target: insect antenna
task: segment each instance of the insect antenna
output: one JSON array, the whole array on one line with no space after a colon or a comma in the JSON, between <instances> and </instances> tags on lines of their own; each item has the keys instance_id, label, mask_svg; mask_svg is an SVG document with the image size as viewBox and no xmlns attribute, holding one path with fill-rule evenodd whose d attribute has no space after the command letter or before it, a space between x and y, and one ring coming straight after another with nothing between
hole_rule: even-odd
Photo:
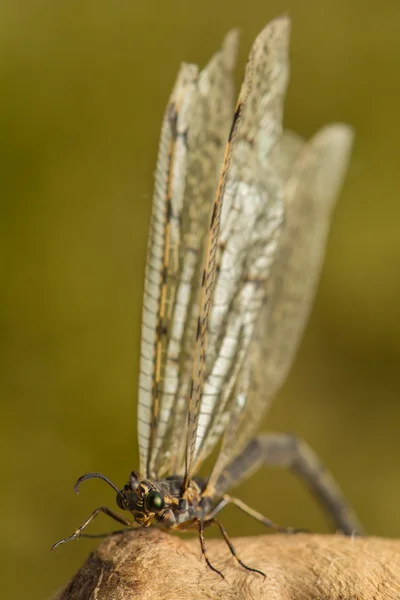
<instances>
[{"instance_id":1,"label":"insect antenna","mask_svg":"<svg viewBox=\"0 0 400 600\"><path fill-rule=\"evenodd\" d=\"M98 478L103 480L114 489L121 498L125 501L125 499L123 495L116 485L103 474L96 472L93 472L82 475L77 481L74 486L74 492L79 495L79 487L82 482L89 479L94 478Z\"/></svg>"}]
</instances>

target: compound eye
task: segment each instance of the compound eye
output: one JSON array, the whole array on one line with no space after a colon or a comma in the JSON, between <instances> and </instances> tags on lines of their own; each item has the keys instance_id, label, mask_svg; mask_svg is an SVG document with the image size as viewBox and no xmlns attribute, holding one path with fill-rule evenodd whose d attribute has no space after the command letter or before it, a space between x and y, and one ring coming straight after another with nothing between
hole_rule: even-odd
<instances>
[{"instance_id":1,"label":"compound eye","mask_svg":"<svg viewBox=\"0 0 400 600\"><path fill-rule=\"evenodd\" d=\"M150 512L155 513L159 511L163 508L165 504L163 496L158 492L152 489L147 495L145 499L145 506L147 511Z\"/></svg>"},{"instance_id":2,"label":"compound eye","mask_svg":"<svg viewBox=\"0 0 400 600\"><path fill-rule=\"evenodd\" d=\"M122 510L126 510L126 507L124 503L123 495L124 494L121 493L117 494L116 499L117 506Z\"/></svg>"}]
</instances>

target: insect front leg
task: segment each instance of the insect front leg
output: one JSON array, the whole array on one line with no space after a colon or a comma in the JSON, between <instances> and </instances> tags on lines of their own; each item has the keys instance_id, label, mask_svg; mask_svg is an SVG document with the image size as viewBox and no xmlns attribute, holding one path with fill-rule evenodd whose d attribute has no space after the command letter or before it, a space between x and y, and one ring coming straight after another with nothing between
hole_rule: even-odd
<instances>
[{"instance_id":1,"label":"insect front leg","mask_svg":"<svg viewBox=\"0 0 400 600\"><path fill-rule=\"evenodd\" d=\"M197 524L200 542L201 548L202 553L207 564L209 568L217 574L224 580L225 578L223 574L217 569L213 566L208 558L205 540L204 534L204 530L205 524L201 519L197 519ZM212 525L213 521L206 522L206 526Z\"/></svg>"},{"instance_id":2,"label":"insect front leg","mask_svg":"<svg viewBox=\"0 0 400 600\"><path fill-rule=\"evenodd\" d=\"M210 526L216 522L214 519L210 519L204 520L197 518L193 518L181 523L176 525L172 528L176 531L185 531L190 529L197 528L198 532L199 538L202 554L205 560L208 567L217 574L223 579L225 579L223 574L217 569L212 565L208 557L205 540L204 533L204 528Z\"/></svg>"},{"instance_id":3,"label":"insect front leg","mask_svg":"<svg viewBox=\"0 0 400 600\"><path fill-rule=\"evenodd\" d=\"M262 571L250 567L243 562L238 555L236 550L229 537L223 525L219 521L214 518L211 518L204 522L207 524L215 524L218 526L221 533L231 553L235 559L242 567L251 572L257 573L261 575L265 578L266 576Z\"/></svg>"},{"instance_id":4,"label":"insect front leg","mask_svg":"<svg viewBox=\"0 0 400 600\"><path fill-rule=\"evenodd\" d=\"M362 534L363 529L356 515L346 502L340 488L332 476L324 467L310 447L302 440L290 434L262 434L250 441L242 452L227 467L222 473L215 486L215 494L221 496L230 487L239 483L248 477L262 466L284 468L288 469L301 478L316 497L331 518L335 526L347 535ZM236 499L226 496L226 501L219 504L210 516L214 516L219 505L219 511L230 501L258 520L276 528L274 524Z\"/></svg>"},{"instance_id":5,"label":"insect front leg","mask_svg":"<svg viewBox=\"0 0 400 600\"><path fill-rule=\"evenodd\" d=\"M80 537L83 531L95 518L100 512L102 512L113 519L119 523L128 527L132 527L132 523L115 512L107 507L103 506L95 509L91 515L76 529L72 535L67 538L61 540L52 546L51 550L55 550L58 546L64 543L71 541Z\"/></svg>"},{"instance_id":6,"label":"insect front leg","mask_svg":"<svg viewBox=\"0 0 400 600\"><path fill-rule=\"evenodd\" d=\"M239 557L234 546L230 540L225 529L221 523L210 515L205 519L194 518L189 520L174 527L174 530L183 531L197 527L198 531L201 550L207 565L211 570L220 575L222 579L225 579L224 575L217 569L213 566L208 557L204 533L204 529L213 525L217 525L231 553L236 560L242 567L251 572L257 573L265 577L265 574L261 571L247 566Z\"/></svg>"}]
</instances>

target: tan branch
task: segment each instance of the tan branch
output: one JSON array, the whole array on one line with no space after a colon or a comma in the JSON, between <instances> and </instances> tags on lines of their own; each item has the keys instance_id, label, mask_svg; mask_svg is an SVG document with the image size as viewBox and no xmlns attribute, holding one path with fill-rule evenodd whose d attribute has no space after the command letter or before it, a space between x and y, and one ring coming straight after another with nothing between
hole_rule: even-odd
<instances>
[{"instance_id":1,"label":"tan branch","mask_svg":"<svg viewBox=\"0 0 400 600\"><path fill-rule=\"evenodd\" d=\"M250 566L262 570L267 576L265 580L260 575L249 573L237 564L223 540L209 540L207 544L208 556L213 565L223 572L226 579L222 580L204 564L197 538L185 539L153 529L128 532L108 538L100 545L66 587L52 600L174 600L233 599L304 600L315 599L332 600L400 599L400 540L388 540L376 538L349 538L339 535L267 535L235 539L234 544L241 559Z\"/></svg>"}]
</instances>

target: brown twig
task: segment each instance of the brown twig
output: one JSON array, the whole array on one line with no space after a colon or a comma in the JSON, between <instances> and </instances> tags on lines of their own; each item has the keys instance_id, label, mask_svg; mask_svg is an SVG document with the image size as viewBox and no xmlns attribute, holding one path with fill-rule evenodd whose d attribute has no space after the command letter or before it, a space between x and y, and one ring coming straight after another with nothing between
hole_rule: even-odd
<instances>
[{"instance_id":1,"label":"brown twig","mask_svg":"<svg viewBox=\"0 0 400 600\"><path fill-rule=\"evenodd\" d=\"M202 559L198 542L195 538L186 540L157 530L140 530L116 535L106 539L88 559L86 563L63 590L56 595L52 600L175 600L232 599L305 600L334 600L400 599L400 540L388 540L376 538L350 538L339 535L267 535L235 539L234 543L241 558L249 565L265 572L267 578L247 572L236 563L222 540L209 540L207 546L210 560L225 576L225 581L210 570Z\"/></svg>"}]
</instances>

